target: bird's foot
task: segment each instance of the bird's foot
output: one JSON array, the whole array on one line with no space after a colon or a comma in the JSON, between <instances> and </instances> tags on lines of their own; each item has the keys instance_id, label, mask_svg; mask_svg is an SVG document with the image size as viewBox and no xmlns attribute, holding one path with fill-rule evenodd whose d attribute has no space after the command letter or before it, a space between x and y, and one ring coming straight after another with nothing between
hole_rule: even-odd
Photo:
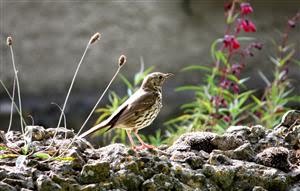
<instances>
[{"instance_id":1,"label":"bird's foot","mask_svg":"<svg viewBox=\"0 0 300 191\"><path fill-rule=\"evenodd\" d=\"M134 149L135 150L151 149L156 149L156 147L152 145L144 144L143 144L139 146L135 146Z\"/></svg>"}]
</instances>

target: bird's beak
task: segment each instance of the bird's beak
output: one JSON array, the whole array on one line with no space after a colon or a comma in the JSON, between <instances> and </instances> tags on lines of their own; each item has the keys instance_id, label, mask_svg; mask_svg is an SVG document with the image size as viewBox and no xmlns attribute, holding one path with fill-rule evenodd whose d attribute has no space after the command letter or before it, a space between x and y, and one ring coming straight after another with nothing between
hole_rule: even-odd
<instances>
[{"instance_id":1,"label":"bird's beak","mask_svg":"<svg viewBox=\"0 0 300 191\"><path fill-rule=\"evenodd\" d=\"M165 78L169 78L170 77L175 75L171 73L165 73L164 76Z\"/></svg>"}]
</instances>

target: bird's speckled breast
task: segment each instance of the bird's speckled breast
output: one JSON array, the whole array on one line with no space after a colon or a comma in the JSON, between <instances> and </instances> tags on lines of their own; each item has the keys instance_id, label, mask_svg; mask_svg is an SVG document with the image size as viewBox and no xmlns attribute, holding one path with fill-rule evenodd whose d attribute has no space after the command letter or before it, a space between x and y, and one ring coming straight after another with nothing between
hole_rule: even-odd
<instances>
[{"instance_id":1,"label":"bird's speckled breast","mask_svg":"<svg viewBox=\"0 0 300 191\"><path fill-rule=\"evenodd\" d=\"M137 129L141 129L146 127L150 125L154 120L156 118L162 107L162 96L161 92L157 92L157 98L155 102L149 110L145 111L144 115L143 116L144 120L141 121L141 123L137 123L136 126Z\"/></svg>"}]
</instances>

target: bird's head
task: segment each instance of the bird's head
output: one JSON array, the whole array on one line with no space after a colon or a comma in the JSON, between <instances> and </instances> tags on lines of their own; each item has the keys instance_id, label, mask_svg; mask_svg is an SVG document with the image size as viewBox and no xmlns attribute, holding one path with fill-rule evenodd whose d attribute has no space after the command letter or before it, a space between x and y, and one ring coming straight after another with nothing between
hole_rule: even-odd
<instances>
[{"instance_id":1,"label":"bird's head","mask_svg":"<svg viewBox=\"0 0 300 191\"><path fill-rule=\"evenodd\" d=\"M162 86L165 80L171 76L173 76L173 74L171 73L167 73L155 72L147 75L144 79L142 84L142 88L145 89L157 90L161 89Z\"/></svg>"}]
</instances>

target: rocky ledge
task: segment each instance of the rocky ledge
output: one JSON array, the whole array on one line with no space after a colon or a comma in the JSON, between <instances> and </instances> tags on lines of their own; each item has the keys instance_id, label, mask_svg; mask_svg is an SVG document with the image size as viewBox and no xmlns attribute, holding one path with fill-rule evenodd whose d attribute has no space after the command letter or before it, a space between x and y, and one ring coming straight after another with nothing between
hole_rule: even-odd
<instances>
[{"instance_id":1,"label":"rocky ledge","mask_svg":"<svg viewBox=\"0 0 300 191\"><path fill-rule=\"evenodd\" d=\"M230 126L223 135L207 132L192 132L184 134L171 146L161 146L156 150L144 150L136 152L122 144L112 144L108 146L96 149L92 148L86 140L76 140L71 148L67 150L64 157L48 158L43 155L36 155L45 150L49 153L64 150L63 147L69 143L74 136L74 132L62 128L58 130L57 137L51 147L44 146L49 144L56 129L45 129L41 127L30 127L32 133L30 145L32 152L26 155L10 154L11 150L2 148L0 158L0 191L28 190L54 191L58 190L87 191L92 190L176 190L248 190L258 191L269 190L300 190L300 113L296 111L290 111L283 118L281 123L275 128L271 130L258 125L249 127L245 126ZM10 148L21 148L24 142L20 132L13 132L8 135L2 137L3 144Z\"/></svg>"}]
</instances>

